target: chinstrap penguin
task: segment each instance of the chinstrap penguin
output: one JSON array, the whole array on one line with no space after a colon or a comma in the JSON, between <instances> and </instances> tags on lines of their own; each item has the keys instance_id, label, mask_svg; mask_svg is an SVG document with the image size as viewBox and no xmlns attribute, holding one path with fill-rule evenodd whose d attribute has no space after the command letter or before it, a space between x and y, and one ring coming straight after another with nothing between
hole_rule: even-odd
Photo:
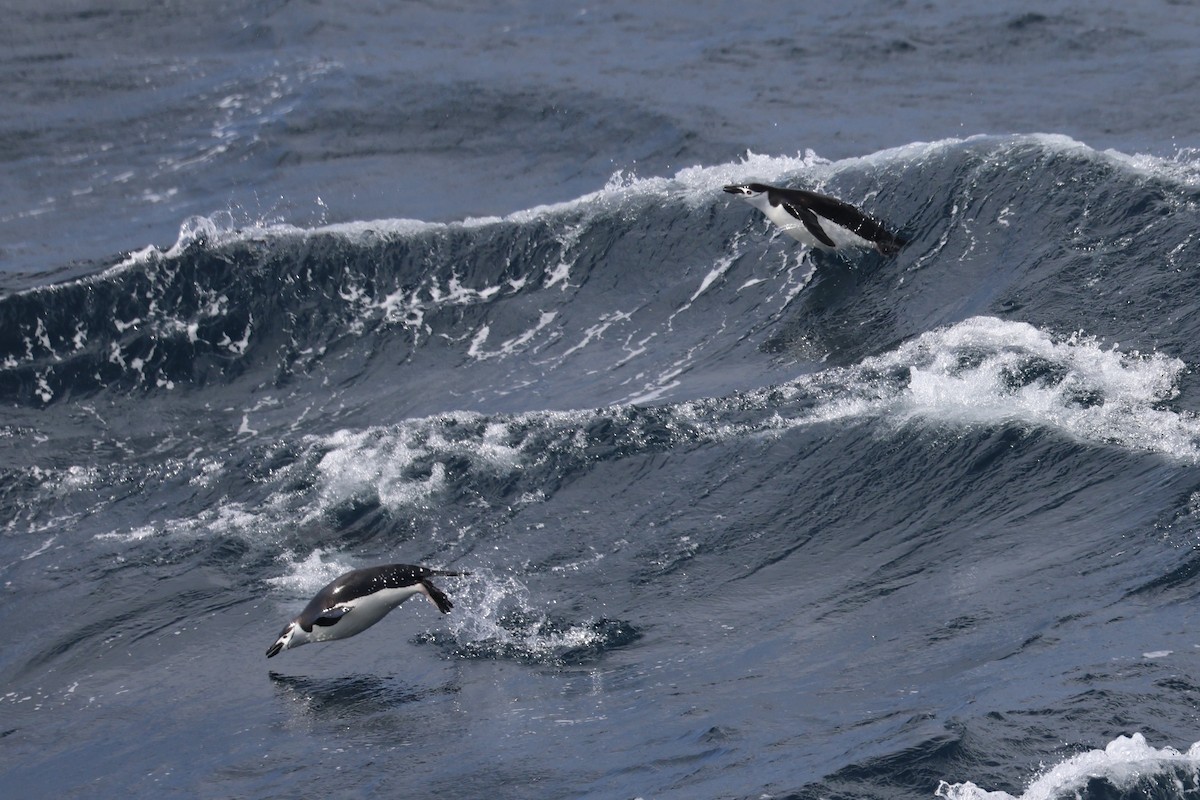
<instances>
[{"instance_id":1,"label":"chinstrap penguin","mask_svg":"<svg viewBox=\"0 0 1200 800\"><path fill-rule=\"evenodd\" d=\"M377 623L392 610L414 595L423 594L443 613L448 613L454 605L447 596L428 579L434 576L464 576L470 572L431 569L421 566L402 564L390 564L349 571L328 584L312 599L298 616L286 625L266 654L269 659L284 650L312 642L342 639L355 635Z\"/></svg>"},{"instance_id":2,"label":"chinstrap penguin","mask_svg":"<svg viewBox=\"0 0 1200 800\"><path fill-rule=\"evenodd\" d=\"M843 250L849 248L873 248L884 255L894 255L907 241L888 231L882 223L852 205L828 196L804 190L777 187L759 183L725 185L724 191L737 196L761 211L787 234L801 243L827 250Z\"/></svg>"}]
</instances>

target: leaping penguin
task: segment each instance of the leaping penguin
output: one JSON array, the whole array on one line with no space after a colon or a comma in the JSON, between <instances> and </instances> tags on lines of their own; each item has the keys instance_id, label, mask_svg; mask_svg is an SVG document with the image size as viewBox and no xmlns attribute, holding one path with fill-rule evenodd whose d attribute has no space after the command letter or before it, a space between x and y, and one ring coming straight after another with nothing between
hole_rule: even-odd
<instances>
[{"instance_id":1,"label":"leaping penguin","mask_svg":"<svg viewBox=\"0 0 1200 800\"><path fill-rule=\"evenodd\" d=\"M873 248L885 256L895 255L907 241L887 230L882 223L854 206L829 196L799 189L782 188L759 183L726 185L723 191L736 195L761 211L787 234L803 244L834 251L850 248Z\"/></svg>"},{"instance_id":2,"label":"leaping penguin","mask_svg":"<svg viewBox=\"0 0 1200 800\"><path fill-rule=\"evenodd\" d=\"M402 564L390 564L349 571L328 584L310 601L299 615L286 625L275 642L266 652L268 659L281 652L307 643L348 638L357 634L377 623L392 610L414 595L423 594L443 613L448 613L453 606L449 598L428 579L433 576L464 576L470 572L431 569L421 566Z\"/></svg>"}]
</instances>

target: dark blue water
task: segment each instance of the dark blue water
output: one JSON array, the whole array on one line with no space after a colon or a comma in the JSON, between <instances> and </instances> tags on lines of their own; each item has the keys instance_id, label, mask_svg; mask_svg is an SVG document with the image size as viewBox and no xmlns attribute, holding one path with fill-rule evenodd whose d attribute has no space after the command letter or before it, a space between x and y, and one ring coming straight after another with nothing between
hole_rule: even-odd
<instances>
[{"instance_id":1,"label":"dark blue water","mask_svg":"<svg viewBox=\"0 0 1200 800\"><path fill-rule=\"evenodd\" d=\"M363 797L418 793L458 797L1187 798L1200 786L1200 637L1193 632L1200 561L1200 151L1195 150L1199 20L1187 4L933 7L896 2L797 10L788 4L692 4L687 7L292 3L162 6L20 3L5 12L0 127L0 584L0 784L6 796ZM356 638L263 657L279 630L326 581L351 568L396 561L472 570L439 583L456 602L449 616L415 600ZM750 179L813 188L861 205L912 240L897 257L809 253L720 188Z\"/></svg>"}]
</instances>

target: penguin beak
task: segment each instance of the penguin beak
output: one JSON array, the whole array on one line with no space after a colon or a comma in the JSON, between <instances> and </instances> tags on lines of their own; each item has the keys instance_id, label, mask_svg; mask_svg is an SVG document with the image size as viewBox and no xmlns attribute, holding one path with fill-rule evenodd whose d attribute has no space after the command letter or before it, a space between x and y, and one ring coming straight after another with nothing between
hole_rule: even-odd
<instances>
[{"instance_id":1,"label":"penguin beak","mask_svg":"<svg viewBox=\"0 0 1200 800\"><path fill-rule=\"evenodd\" d=\"M739 185L727 185L722 188L724 192L732 194L744 195L749 194L745 186Z\"/></svg>"},{"instance_id":2,"label":"penguin beak","mask_svg":"<svg viewBox=\"0 0 1200 800\"><path fill-rule=\"evenodd\" d=\"M274 644L267 650L266 655L268 659L275 656L289 645L294 631L294 623L289 623L282 631Z\"/></svg>"}]
</instances>

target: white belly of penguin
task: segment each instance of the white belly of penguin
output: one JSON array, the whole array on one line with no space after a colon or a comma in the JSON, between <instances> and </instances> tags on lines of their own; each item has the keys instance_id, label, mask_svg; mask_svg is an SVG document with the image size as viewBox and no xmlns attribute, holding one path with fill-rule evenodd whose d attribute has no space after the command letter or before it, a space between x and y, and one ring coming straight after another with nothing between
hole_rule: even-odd
<instances>
[{"instance_id":1,"label":"white belly of penguin","mask_svg":"<svg viewBox=\"0 0 1200 800\"><path fill-rule=\"evenodd\" d=\"M355 635L372 626L397 607L408 599L423 592L423 587L419 584L406 587L383 589L368 595L340 604L350 608L333 626L313 626L312 641L324 641L344 638Z\"/></svg>"},{"instance_id":2,"label":"white belly of penguin","mask_svg":"<svg viewBox=\"0 0 1200 800\"><path fill-rule=\"evenodd\" d=\"M792 238L803 244L825 250L830 250L829 246L814 237L803 223L787 212L782 205L773 206L765 199L759 207L767 218ZM821 228L832 241L837 245L836 249L851 248L875 248L873 243L859 236L848 229L824 219L819 219Z\"/></svg>"}]
</instances>

